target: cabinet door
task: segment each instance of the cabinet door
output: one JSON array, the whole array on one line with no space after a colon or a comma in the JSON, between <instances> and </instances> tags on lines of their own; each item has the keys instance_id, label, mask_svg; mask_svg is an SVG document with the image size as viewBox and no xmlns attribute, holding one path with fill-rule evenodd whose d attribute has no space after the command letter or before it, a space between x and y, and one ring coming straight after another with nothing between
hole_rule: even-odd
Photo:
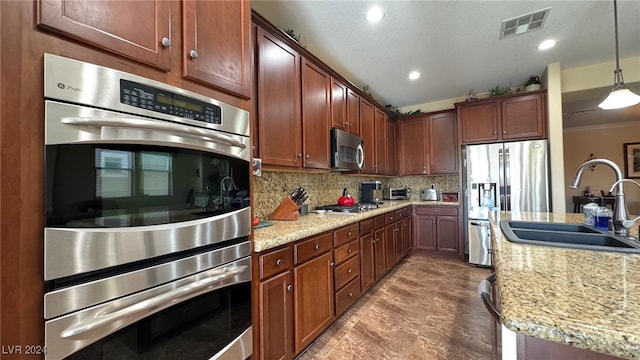
<instances>
[{"instance_id":1,"label":"cabinet door","mask_svg":"<svg viewBox=\"0 0 640 360\"><path fill-rule=\"evenodd\" d=\"M332 323L335 318L334 307L333 260L332 252L328 252L294 268L294 311L295 333L295 350L298 354Z\"/></svg>"},{"instance_id":2,"label":"cabinet door","mask_svg":"<svg viewBox=\"0 0 640 360\"><path fill-rule=\"evenodd\" d=\"M404 221L400 220L395 223L395 237L394 241L395 249L395 260L396 264L399 263L402 258L406 255L404 249L404 243L402 229L402 224L403 222Z\"/></svg>"},{"instance_id":3,"label":"cabinet door","mask_svg":"<svg viewBox=\"0 0 640 360\"><path fill-rule=\"evenodd\" d=\"M249 0L201 1L183 1L183 49L185 62L184 71L184 76L188 78L206 83L220 89L244 98L249 98L251 89L251 14Z\"/></svg>"},{"instance_id":4,"label":"cabinet door","mask_svg":"<svg viewBox=\"0 0 640 360\"><path fill-rule=\"evenodd\" d=\"M293 290L292 292L292 276L290 270L268 280L260 283L259 289L260 317L260 340L259 359L292 359L294 354Z\"/></svg>"},{"instance_id":5,"label":"cabinet door","mask_svg":"<svg viewBox=\"0 0 640 360\"><path fill-rule=\"evenodd\" d=\"M349 131L349 124L347 114L347 86L338 80L332 77L331 80L331 126L345 131Z\"/></svg>"},{"instance_id":6,"label":"cabinet door","mask_svg":"<svg viewBox=\"0 0 640 360\"><path fill-rule=\"evenodd\" d=\"M436 220L437 222L436 226L437 240L437 250L440 252L459 254L459 218L452 216L438 216Z\"/></svg>"},{"instance_id":7,"label":"cabinet door","mask_svg":"<svg viewBox=\"0 0 640 360\"><path fill-rule=\"evenodd\" d=\"M395 223L385 226L385 237L384 242L386 265L386 272L390 271L394 267L396 263L396 242L397 242L395 234L396 234L396 227Z\"/></svg>"},{"instance_id":8,"label":"cabinet door","mask_svg":"<svg viewBox=\"0 0 640 360\"><path fill-rule=\"evenodd\" d=\"M411 228L412 222L411 218L404 218L402 221L402 225L401 232L402 236L403 250L405 255L408 254L411 249L412 245L412 230Z\"/></svg>"},{"instance_id":9,"label":"cabinet door","mask_svg":"<svg viewBox=\"0 0 640 360\"><path fill-rule=\"evenodd\" d=\"M457 110L458 120L460 124L462 143L468 143L488 141L494 141L499 139L498 107L495 101L473 103L460 105Z\"/></svg>"},{"instance_id":10,"label":"cabinet door","mask_svg":"<svg viewBox=\"0 0 640 360\"><path fill-rule=\"evenodd\" d=\"M436 217L432 215L416 215L415 217L416 221L415 226L415 237L416 249L421 250L437 250L436 241Z\"/></svg>"},{"instance_id":11,"label":"cabinet door","mask_svg":"<svg viewBox=\"0 0 640 360\"><path fill-rule=\"evenodd\" d=\"M38 10L37 26L49 30L113 53L121 55L166 71L170 69L170 52L169 47L171 40L170 25L171 21L170 2L161 0L147 1L81 1L59 0L41 0L37 2Z\"/></svg>"},{"instance_id":12,"label":"cabinet door","mask_svg":"<svg viewBox=\"0 0 640 360\"><path fill-rule=\"evenodd\" d=\"M316 65L308 61L303 58L302 65L302 125L303 131L302 135L303 143L303 165L306 168L325 169L330 169L330 142L329 138L330 132L330 76ZM289 141L280 137L273 137L272 139L282 139L281 141Z\"/></svg>"},{"instance_id":13,"label":"cabinet door","mask_svg":"<svg viewBox=\"0 0 640 360\"><path fill-rule=\"evenodd\" d=\"M455 112L447 112L429 116L429 150L428 152L430 161L429 162L430 174L458 174L458 162L459 154L457 136L457 124Z\"/></svg>"},{"instance_id":14,"label":"cabinet door","mask_svg":"<svg viewBox=\"0 0 640 360\"><path fill-rule=\"evenodd\" d=\"M387 150L387 175L397 175L397 163L398 159L397 154L398 154L397 147L396 126L397 122L390 118L388 118L387 125L387 144L388 142Z\"/></svg>"},{"instance_id":15,"label":"cabinet door","mask_svg":"<svg viewBox=\"0 0 640 360\"><path fill-rule=\"evenodd\" d=\"M347 91L347 119L349 127L349 132L356 135L361 136L360 123L360 98L358 94L354 91L349 88Z\"/></svg>"},{"instance_id":16,"label":"cabinet door","mask_svg":"<svg viewBox=\"0 0 640 360\"><path fill-rule=\"evenodd\" d=\"M258 130L260 154L264 165L271 165L291 167L302 167L302 152L300 98L300 55L280 40L258 27L256 37L257 44L256 61L257 65L258 109Z\"/></svg>"},{"instance_id":17,"label":"cabinet door","mask_svg":"<svg viewBox=\"0 0 640 360\"><path fill-rule=\"evenodd\" d=\"M374 121L375 127L374 143L375 151L374 159L375 163L374 165L376 174L387 174L388 170L387 155L388 140L387 131L387 124L388 120L385 112L375 107Z\"/></svg>"},{"instance_id":18,"label":"cabinet door","mask_svg":"<svg viewBox=\"0 0 640 360\"><path fill-rule=\"evenodd\" d=\"M364 142L364 166L362 170L364 173L371 174L375 173L375 141L374 112L375 112L373 104L362 98L360 98L360 116L361 136Z\"/></svg>"},{"instance_id":19,"label":"cabinet door","mask_svg":"<svg viewBox=\"0 0 640 360\"><path fill-rule=\"evenodd\" d=\"M361 237L360 238L360 253L361 269L360 274L361 286L362 292L366 291L374 282L375 278L375 265L374 261L375 257L374 252L374 233L370 233Z\"/></svg>"},{"instance_id":20,"label":"cabinet door","mask_svg":"<svg viewBox=\"0 0 640 360\"><path fill-rule=\"evenodd\" d=\"M502 138L505 140L535 138L544 137L546 132L546 115L545 98L543 93L540 93L505 99L501 101Z\"/></svg>"},{"instance_id":21,"label":"cabinet door","mask_svg":"<svg viewBox=\"0 0 640 360\"><path fill-rule=\"evenodd\" d=\"M398 121L398 155L399 161L398 171L399 175L420 175L427 174L428 170L426 147L426 141L428 138L428 129L425 125L426 123L426 116L419 116Z\"/></svg>"},{"instance_id":22,"label":"cabinet door","mask_svg":"<svg viewBox=\"0 0 640 360\"><path fill-rule=\"evenodd\" d=\"M385 229L386 228L382 227L375 230L374 235L374 257L375 277L376 281L382 278L386 274L385 241Z\"/></svg>"}]
</instances>

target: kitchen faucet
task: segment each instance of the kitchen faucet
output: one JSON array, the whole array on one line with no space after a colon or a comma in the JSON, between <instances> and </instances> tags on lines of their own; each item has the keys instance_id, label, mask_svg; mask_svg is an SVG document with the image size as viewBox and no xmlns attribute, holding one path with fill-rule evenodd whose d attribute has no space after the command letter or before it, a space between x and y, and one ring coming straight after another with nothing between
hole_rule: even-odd
<instances>
[{"instance_id":1,"label":"kitchen faucet","mask_svg":"<svg viewBox=\"0 0 640 360\"><path fill-rule=\"evenodd\" d=\"M580 165L570 185L571 188L576 189L578 188L582 174L585 168L601 164L609 166L614 171L616 178L616 182L612 185L611 190L615 187L617 187L615 199L615 209L613 221L614 230L615 234L626 236L628 232L627 226L630 227L634 222L627 219L628 215L623 188L623 183L626 179L623 179L622 172L616 163L607 159L591 159Z\"/></svg>"}]
</instances>

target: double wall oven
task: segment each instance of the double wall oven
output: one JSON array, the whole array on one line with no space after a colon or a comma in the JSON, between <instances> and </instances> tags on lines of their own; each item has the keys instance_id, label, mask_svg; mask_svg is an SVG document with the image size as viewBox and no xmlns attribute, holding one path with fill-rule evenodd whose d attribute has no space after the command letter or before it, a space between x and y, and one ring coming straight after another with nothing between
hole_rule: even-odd
<instances>
[{"instance_id":1,"label":"double wall oven","mask_svg":"<svg viewBox=\"0 0 640 360\"><path fill-rule=\"evenodd\" d=\"M251 232L249 115L246 111L194 93L127 73L45 53L45 206L46 226L44 232L45 340L49 359L244 359L252 354L251 315L251 247L248 237Z\"/></svg>"}]
</instances>

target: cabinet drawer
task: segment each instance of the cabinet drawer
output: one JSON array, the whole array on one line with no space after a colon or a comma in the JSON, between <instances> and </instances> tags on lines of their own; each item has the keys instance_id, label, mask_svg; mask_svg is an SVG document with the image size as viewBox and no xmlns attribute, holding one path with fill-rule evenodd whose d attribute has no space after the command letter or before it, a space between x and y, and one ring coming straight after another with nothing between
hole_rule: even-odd
<instances>
[{"instance_id":1,"label":"cabinet drawer","mask_svg":"<svg viewBox=\"0 0 640 360\"><path fill-rule=\"evenodd\" d=\"M385 225L385 215L379 215L374 218L374 230L376 230L384 227Z\"/></svg>"},{"instance_id":2,"label":"cabinet drawer","mask_svg":"<svg viewBox=\"0 0 640 360\"><path fill-rule=\"evenodd\" d=\"M360 272L360 259L359 255L355 256L349 260L335 268L335 289L339 289L343 287L347 283L356 277L358 277Z\"/></svg>"},{"instance_id":3,"label":"cabinet drawer","mask_svg":"<svg viewBox=\"0 0 640 360\"><path fill-rule=\"evenodd\" d=\"M359 276L346 285L343 289L335 293L336 312L336 316L339 316L355 303L355 301L359 298L361 294L360 281Z\"/></svg>"},{"instance_id":4,"label":"cabinet drawer","mask_svg":"<svg viewBox=\"0 0 640 360\"><path fill-rule=\"evenodd\" d=\"M360 234L361 236L372 232L374 227L373 219L367 219L360 222Z\"/></svg>"},{"instance_id":5,"label":"cabinet drawer","mask_svg":"<svg viewBox=\"0 0 640 360\"><path fill-rule=\"evenodd\" d=\"M289 246L283 249L274 251L259 256L260 279L262 280L284 271L288 270L292 264L291 248Z\"/></svg>"},{"instance_id":6,"label":"cabinet drawer","mask_svg":"<svg viewBox=\"0 0 640 360\"><path fill-rule=\"evenodd\" d=\"M359 223L353 224L334 231L334 246L338 246L343 244L354 240L359 238Z\"/></svg>"},{"instance_id":7,"label":"cabinet drawer","mask_svg":"<svg viewBox=\"0 0 640 360\"><path fill-rule=\"evenodd\" d=\"M394 223L397 219L395 210L391 212L387 213L383 216L385 216L385 225L388 225Z\"/></svg>"},{"instance_id":8,"label":"cabinet drawer","mask_svg":"<svg viewBox=\"0 0 640 360\"><path fill-rule=\"evenodd\" d=\"M448 206L436 207L434 206L415 206L415 215L438 215L459 216L458 207Z\"/></svg>"},{"instance_id":9,"label":"cabinet drawer","mask_svg":"<svg viewBox=\"0 0 640 360\"><path fill-rule=\"evenodd\" d=\"M355 240L340 247L334 250L334 260L336 264L340 264L344 261L358 254L359 254L360 245L358 239Z\"/></svg>"},{"instance_id":10,"label":"cabinet drawer","mask_svg":"<svg viewBox=\"0 0 640 360\"><path fill-rule=\"evenodd\" d=\"M300 243L294 244L293 248L294 250L294 263L297 265L303 262L313 258L328 251L332 250L332 234L331 232L316 236L307 240L301 241Z\"/></svg>"}]
</instances>

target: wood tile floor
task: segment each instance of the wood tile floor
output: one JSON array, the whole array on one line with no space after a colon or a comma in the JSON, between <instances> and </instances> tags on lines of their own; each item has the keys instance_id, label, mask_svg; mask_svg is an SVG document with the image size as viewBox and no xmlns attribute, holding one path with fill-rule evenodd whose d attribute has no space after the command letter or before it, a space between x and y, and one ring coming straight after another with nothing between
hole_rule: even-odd
<instances>
[{"instance_id":1,"label":"wood tile floor","mask_svg":"<svg viewBox=\"0 0 640 360\"><path fill-rule=\"evenodd\" d=\"M392 360L443 360L447 359L466 360L476 360L491 359L490 316L477 295L477 287L480 281L489 274L489 270L470 266L463 262L435 258L419 253L412 253L368 291L313 344L299 356L298 360L322 359L333 360L377 359Z\"/></svg>"}]
</instances>

